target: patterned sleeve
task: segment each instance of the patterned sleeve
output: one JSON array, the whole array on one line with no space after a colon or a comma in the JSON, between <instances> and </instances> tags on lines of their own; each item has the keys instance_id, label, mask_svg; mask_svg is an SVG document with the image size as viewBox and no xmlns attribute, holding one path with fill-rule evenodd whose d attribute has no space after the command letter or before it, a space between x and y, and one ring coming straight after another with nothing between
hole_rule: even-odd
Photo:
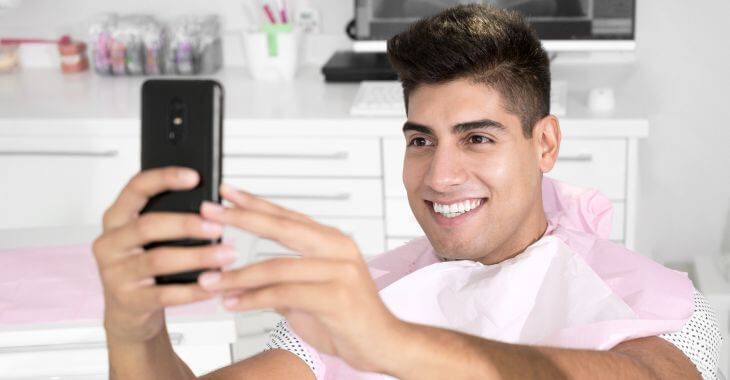
<instances>
[{"instance_id":1,"label":"patterned sleeve","mask_svg":"<svg viewBox=\"0 0 730 380\"><path fill-rule=\"evenodd\" d=\"M695 290L694 295L694 312L686 324L678 331L672 333L659 335L660 337L670 342L682 351L692 362L701 374L704 380L717 380L719 352L723 339L719 329L717 317L713 309L703 295Z\"/></svg>"},{"instance_id":2,"label":"patterned sleeve","mask_svg":"<svg viewBox=\"0 0 730 380\"><path fill-rule=\"evenodd\" d=\"M287 321L284 319L278 322L271 334L265 350L276 349L284 349L296 355L308 365L317 379L321 378L324 370L323 365L317 356L316 352L312 352L313 349L299 339L289 328Z\"/></svg>"}]
</instances>

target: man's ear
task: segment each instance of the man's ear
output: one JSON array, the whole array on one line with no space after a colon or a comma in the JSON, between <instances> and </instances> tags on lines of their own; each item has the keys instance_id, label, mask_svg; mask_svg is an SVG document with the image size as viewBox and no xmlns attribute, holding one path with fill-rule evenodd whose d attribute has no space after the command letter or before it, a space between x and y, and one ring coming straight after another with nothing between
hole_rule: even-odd
<instances>
[{"instance_id":1,"label":"man's ear","mask_svg":"<svg viewBox=\"0 0 730 380\"><path fill-rule=\"evenodd\" d=\"M558 157L561 139L562 137L558 119L553 115L548 115L537 122L533 130L532 138L534 143L540 168L543 173L549 172L553 167Z\"/></svg>"}]
</instances>

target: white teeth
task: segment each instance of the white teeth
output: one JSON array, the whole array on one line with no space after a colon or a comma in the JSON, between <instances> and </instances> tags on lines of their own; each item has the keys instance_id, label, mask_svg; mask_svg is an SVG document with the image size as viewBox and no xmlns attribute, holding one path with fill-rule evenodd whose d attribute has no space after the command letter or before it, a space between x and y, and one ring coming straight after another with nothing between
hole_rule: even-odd
<instances>
[{"instance_id":1,"label":"white teeth","mask_svg":"<svg viewBox=\"0 0 730 380\"><path fill-rule=\"evenodd\" d=\"M469 200L455 203L449 205L441 204L434 202L433 207L434 211L443 215L449 218L453 218L478 207L481 203L481 199L474 200Z\"/></svg>"}]
</instances>

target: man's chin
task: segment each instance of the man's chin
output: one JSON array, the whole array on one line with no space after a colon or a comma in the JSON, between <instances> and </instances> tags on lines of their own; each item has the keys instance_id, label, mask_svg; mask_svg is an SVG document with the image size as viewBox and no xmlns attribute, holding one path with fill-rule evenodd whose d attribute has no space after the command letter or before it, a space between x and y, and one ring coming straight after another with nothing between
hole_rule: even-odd
<instances>
[{"instance_id":1,"label":"man's chin","mask_svg":"<svg viewBox=\"0 0 730 380\"><path fill-rule=\"evenodd\" d=\"M447 239L433 238L428 237L436 253L441 258L447 260L475 260L479 258L477 252L481 251L472 246L475 242L472 238L471 240L445 241Z\"/></svg>"}]
</instances>

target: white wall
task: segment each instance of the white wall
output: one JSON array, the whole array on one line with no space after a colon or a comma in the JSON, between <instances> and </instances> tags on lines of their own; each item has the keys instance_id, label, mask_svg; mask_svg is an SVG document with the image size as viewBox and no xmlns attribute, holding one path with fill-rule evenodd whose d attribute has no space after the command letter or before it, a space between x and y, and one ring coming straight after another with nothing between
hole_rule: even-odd
<instances>
[{"instance_id":1,"label":"white wall","mask_svg":"<svg viewBox=\"0 0 730 380\"><path fill-rule=\"evenodd\" d=\"M730 252L730 94L730 31L727 20L730 13L730 3L726 0L707 0L700 2L672 0L637 0L637 63L623 70L622 77L640 83L645 92L643 96L650 123L650 137L640 144L641 154L638 248L662 261L690 261L693 254L717 252L722 248ZM19 7L0 16L0 36L35 36L50 37L69 32L80 38L85 35L85 26L96 15L105 11L155 13L170 17L189 12L216 12L221 14L227 31L241 30L247 23L242 1L218 0L194 1L173 1L127 0L123 2L84 0L24 0ZM352 14L352 0L310 0L311 4L320 8L324 35L339 35Z\"/></svg>"},{"instance_id":2,"label":"white wall","mask_svg":"<svg viewBox=\"0 0 730 380\"><path fill-rule=\"evenodd\" d=\"M730 13L730 3L726 0L708 0L700 2L690 2L674 0L637 0L637 20L638 61L635 76L645 84L648 96L645 100L651 128L649 138L640 145L641 183L639 244L652 252L653 256L668 261L686 261L696 254L719 252L723 241L730 241L730 69L730 31L727 20ZM730 255L730 244L725 243L725 249Z\"/></svg>"}]
</instances>

